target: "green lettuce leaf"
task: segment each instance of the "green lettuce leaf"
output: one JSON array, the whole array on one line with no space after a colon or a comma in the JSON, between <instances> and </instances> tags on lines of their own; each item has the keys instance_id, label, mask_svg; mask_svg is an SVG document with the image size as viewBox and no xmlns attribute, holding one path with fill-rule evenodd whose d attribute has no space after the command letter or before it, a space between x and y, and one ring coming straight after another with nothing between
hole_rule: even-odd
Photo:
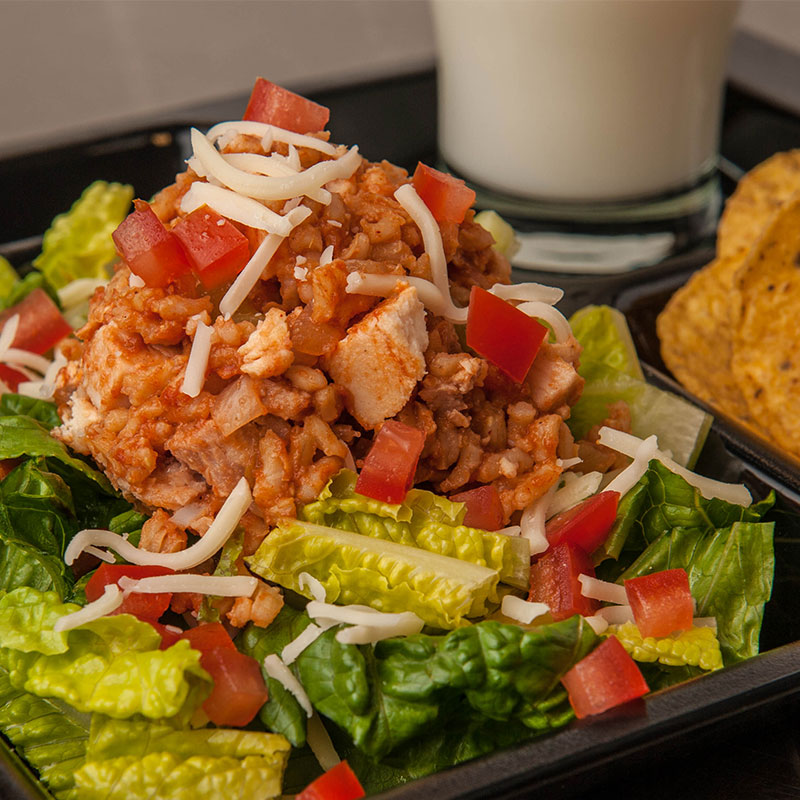
<instances>
[{"instance_id":1,"label":"green lettuce leaf","mask_svg":"<svg viewBox=\"0 0 800 800\"><path fill-rule=\"evenodd\" d=\"M300 521L290 521L270 532L255 554L245 560L252 571L264 578L301 594L299 573L308 572L325 586L327 601L343 604L365 604L385 612L413 611L429 625L442 629L450 629L466 623L466 618L487 614L487 602L494 599L499 574L488 568L393 542Z\"/></svg>"},{"instance_id":2,"label":"green lettuce leaf","mask_svg":"<svg viewBox=\"0 0 800 800\"><path fill-rule=\"evenodd\" d=\"M453 717L462 714L467 706L479 720L511 721L539 734L565 724L573 717L560 681L562 675L593 648L598 639L581 617L576 617L531 631L496 622L483 622L439 636L418 635L385 640L372 647L341 644L335 639L336 629L327 630L302 652L293 666L315 709L348 733L357 747L372 758L382 758L418 736L447 729ZM252 638L258 638L258 653L278 652L283 642L277 627L297 627L295 617L302 614L286 606L280 617L267 629L249 631Z\"/></svg>"},{"instance_id":3,"label":"green lettuce leaf","mask_svg":"<svg viewBox=\"0 0 800 800\"><path fill-rule=\"evenodd\" d=\"M11 286L8 294L4 295L0 301L0 309L9 308L18 304L36 289L42 289L53 301L60 310L61 304L57 292L54 287L50 284L42 273L37 271L31 271Z\"/></svg>"},{"instance_id":4,"label":"green lettuce leaf","mask_svg":"<svg viewBox=\"0 0 800 800\"><path fill-rule=\"evenodd\" d=\"M0 668L0 729L23 758L36 769L52 793L58 798L69 796L74 785L74 773L84 762L89 732L88 719L57 702L41 698L12 686L8 673Z\"/></svg>"},{"instance_id":5,"label":"green lettuce leaf","mask_svg":"<svg viewBox=\"0 0 800 800\"><path fill-rule=\"evenodd\" d=\"M328 483L317 501L303 507L299 515L302 520L400 543L488 567L497 571L501 581L526 590L529 584L530 556L529 546L526 539L469 527L462 524L466 511L466 506L425 490L411 489L402 505L392 505L355 493L356 473L344 469Z\"/></svg>"},{"instance_id":6,"label":"green lettuce leaf","mask_svg":"<svg viewBox=\"0 0 800 800\"><path fill-rule=\"evenodd\" d=\"M5 594L0 600L0 665L6 669L14 686L42 697L60 698L81 712L99 712L119 719L136 714L156 718L190 715L206 697L210 688L210 677L199 665L200 654L183 639L165 651L159 650L161 638L152 626L126 614L100 618L65 632L53 632L53 624L60 616L78 610L79 605L62 603L55 592L42 593L26 586Z\"/></svg>"},{"instance_id":7,"label":"green lettuce leaf","mask_svg":"<svg viewBox=\"0 0 800 800\"><path fill-rule=\"evenodd\" d=\"M270 798L280 796L282 771L273 759L260 756L247 756L241 759L225 756L193 756L184 760L170 752L156 752L142 757L128 756L102 761L88 762L75 773L76 795L82 800L215 800L219 798Z\"/></svg>"},{"instance_id":8,"label":"green lettuce leaf","mask_svg":"<svg viewBox=\"0 0 800 800\"><path fill-rule=\"evenodd\" d=\"M661 451L670 451L675 462L691 468L697 460L713 421L711 415L680 397L645 382L634 346L624 316L617 310L607 306L589 306L575 313L570 320L573 332L583 348L578 372L586 381L581 397L571 410L568 426L576 439L584 439L591 427L608 418L608 405L621 400L626 402L631 412L631 433L642 438L656 433Z\"/></svg>"},{"instance_id":9,"label":"green lettuce leaf","mask_svg":"<svg viewBox=\"0 0 800 800\"><path fill-rule=\"evenodd\" d=\"M44 236L41 254L33 261L34 265L57 290L78 278L108 278L108 265L117 257L111 235L127 214L133 197L133 188L128 185L96 181L87 187L69 211L56 217Z\"/></svg>"},{"instance_id":10,"label":"green lettuce leaf","mask_svg":"<svg viewBox=\"0 0 800 800\"><path fill-rule=\"evenodd\" d=\"M60 425L61 421L54 403L47 401L13 393L0 394L0 416L27 416L37 420L50 429Z\"/></svg>"},{"instance_id":11,"label":"green lettuce leaf","mask_svg":"<svg viewBox=\"0 0 800 800\"><path fill-rule=\"evenodd\" d=\"M19 279L19 275L5 256L0 255L0 298L4 298L9 295L13 287Z\"/></svg>"},{"instance_id":12,"label":"green lettuce leaf","mask_svg":"<svg viewBox=\"0 0 800 800\"><path fill-rule=\"evenodd\" d=\"M244 530L238 529L223 545L217 564L212 574L216 576L234 576L238 574L237 560L241 557L244 545ZM216 604L221 598L216 596L206 595L202 600L198 615L198 621L202 623L207 622L220 622L220 614Z\"/></svg>"}]
</instances>

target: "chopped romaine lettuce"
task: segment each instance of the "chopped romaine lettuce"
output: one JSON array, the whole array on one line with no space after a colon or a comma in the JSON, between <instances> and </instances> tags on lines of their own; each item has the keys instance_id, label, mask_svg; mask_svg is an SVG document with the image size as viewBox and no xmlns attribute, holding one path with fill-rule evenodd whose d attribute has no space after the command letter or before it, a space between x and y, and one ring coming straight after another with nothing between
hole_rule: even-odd
<instances>
[{"instance_id":1,"label":"chopped romaine lettuce","mask_svg":"<svg viewBox=\"0 0 800 800\"><path fill-rule=\"evenodd\" d=\"M121 719L137 714L152 718L191 715L208 694L211 679L199 665L200 654L184 640L163 651L158 649L162 639L152 626L126 614L100 618L65 632L53 632L53 623L61 616L78 610L79 605L62 603L55 592L44 593L25 587L4 594L0 601L0 666L8 671L12 685L39 696L59 698L82 712L96 711Z\"/></svg>"},{"instance_id":2,"label":"chopped romaine lettuce","mask_svg":"<svg viewBox=\"0 0 800 800\"><path fill-rule=\"evenodd\" d=\"M394 542L300 521L288 521L268 534L254 555L245 559L251 570L262 577L306 596L309 590L300 587L299 574L306 571L325 586L327 601L343 604L364 604L385 612L413 611L429 625L442 629L450 629L466 623L466 618L481 616L488 612L487 602L495 600L499 574L492 569Z\"/></svg>"},{"instance_id":3,"label":"chopped romaine lettuce","mask_svg":"<svg viewBox=\"0 0 800 800\"><path fill-rule=\"evenodd\" d=\"M97 181L88 186L69 211L56 217L44 236L42 252L34 261L34 265L54 288L59 289L78 278L109 278L108 267L115 257L115 250L111 234L127 215L133 196L133 188L127 185Z\"/></svg>"},{"instance_id":4,"label":"chopped romaine lettuce","mask_svg":"<svg viewBox=\"0 0 800 800\"><path fill-rule=\"evenodd\" d=\"M592 368L602 365L642 381L644 377L635 347L625 317L619 310L606 305L589 305L575 312L569 320L574 336L582 346L581 367L591 364Z\"/></svg>"},{"instance_id":5,"label":"chopped romaine lettuce","mask_svg":"<svg viewBox=\"0 0 800 800\"><path fill-rule=\"evenodd\" d=\"M389 504L355 493L356 473L344 469L328 483L317 501L302 507L299 517L310 522L388 540L467 561L496 570L502 581L519 588L528 589L530 567L530 547L527 539L463 526L466 506L425 490L411 489L401 505Z\"/></svg>"},{"instance_id":6,"label":"chopped romaine lettuce","mask_svg":"<svg viewBox=\"0 0 800 800\"><path fill-rule=\"evenodd\" d=\"M0 298L4 298L8 296L12 289L19 279L19 275L8 260L0 254Z\"/></svg>"},{"instance_id":7,"label":"chopped romaine lettuce","mask_svg":"<svg viewBox=\"0 0 800 800\"><path fill-rule=\"evenodd\" d=\"M450 724L468 708L470 718L484 722L495 720L541 733L563 725L573 717L559 678L594 647L598 639L583 618L578 616L531 631L496 622L483 622L439 636L419 635L385 640L372 647L341 644L336 638L336 628L325 632L301 653L293 666L315 709L349 734L356 746L373 758L383 758L416 737L446 730L460 740L462 728ZM285 627L295 634L310 622L306 615L285 606L275 623L265 630L249 627L245 640L249 653L259 658L281 649L287 640Z\"/></svg>"}]
</instances>

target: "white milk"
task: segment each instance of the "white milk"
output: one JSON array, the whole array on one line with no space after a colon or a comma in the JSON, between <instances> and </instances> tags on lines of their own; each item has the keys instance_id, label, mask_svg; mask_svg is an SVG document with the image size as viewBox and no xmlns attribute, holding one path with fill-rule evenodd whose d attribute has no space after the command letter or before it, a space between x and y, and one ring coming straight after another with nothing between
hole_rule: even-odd
<instances>
[{"instance_id":1,"label":"white milk","mask_svg":"<svg viewBox=\"0 0 800 800\"><path fill-rule=\"evenodd\" d=\"M433 6L439 49L439 148L449 167L487 188L532 199L574 202L611 201L652 196L688 186L713 168L715 162L727 50L738 3L698 0L434 0Z\"/></svg>"}]
</instances>

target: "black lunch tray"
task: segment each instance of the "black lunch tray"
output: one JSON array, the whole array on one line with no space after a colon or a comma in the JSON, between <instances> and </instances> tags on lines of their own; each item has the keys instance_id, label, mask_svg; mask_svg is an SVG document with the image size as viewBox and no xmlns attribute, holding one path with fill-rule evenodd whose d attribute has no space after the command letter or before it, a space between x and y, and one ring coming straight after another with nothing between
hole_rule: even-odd
<instances>
[{"instance_id":1,"label":"black lunch tray","mask_svg":"<svg viewBox=\"0 0 800 800\"><path fill-rule=\"evenodd\" d=\"M778 494L775 589L765 615L760 657L659 693L596 719L574 723L561 732L465 764L379 795L387 800L414 798L523 798L546 791L549 798L614 797L746 799L800 797L800 734L794 720L800 705L800 465L744 431L733 420L717 418L697 470L728 481L744 481L758 499L774 488ZM171 181L189 154L189 124L204 125L232 115L227 109L245 107L247 93L222 103L219 110L186 111L171 123L121 131L89 141L57 143L47 150L0 160L0 253L20 267L38 253L42 234L56 213L66 210L86 185L97 178L133 183L138 196L146 198ZM338 88L311 96L330 107L333 140L359 145L369 159L385 158L412 170L418 160L435 162L435 74L424 72L382 81ZM654 318L672 291L714 255L712 240L657 266L615 276L579 276L514 270L514 280L535 280L562 286L567 294L559 307L567 313L586 303L610 303L625 311L649 380L683 394L663 368L655 338ZM777 150L800 146L800 119L729 86L721 151L727 160L745 171ZM50 797L0 736L0 797L14 800ZM723 175L723 190L730 193L735 183Z\"/></svg>"}]
</instances>

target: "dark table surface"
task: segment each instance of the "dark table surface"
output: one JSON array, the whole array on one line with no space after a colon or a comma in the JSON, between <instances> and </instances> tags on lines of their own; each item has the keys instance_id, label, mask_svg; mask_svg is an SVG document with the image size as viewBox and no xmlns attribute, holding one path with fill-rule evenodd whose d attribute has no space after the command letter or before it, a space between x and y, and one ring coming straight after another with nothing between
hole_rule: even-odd
<instances>
[{"instance_id":1,"label":"dark table surface","mask_svg":"<svg viewBox=\"0 0 800 800\"><path fill-rule=\"evenodd\" d=\"M707 725L698 725L684 735L673 735L654 744L593 761L590 770L577 769L551 775L529 795L556 798L646 798L653 800L716 798L731 800L800 798L800 726L796 723L800 704L800 687L763 704L743 702L739 714L735 704L724 713L710 713ZM61 144L49 152L0 161L0 219L4 220L0 241L0 252L21 260L56 213L63 211L90 181L97 178L133 182L139 196L148 197L170 179L177 153L186 153L187 142L178 135L157 138L150 129L91 143ZM387 159L412 169L419 159L432 164L436 156L436 82L432 71L320 92L314 98L330 107L332 140L360 144L361 152L371 160ZM728 87L720 153L729 162L745 171L775 152L800 146L800 118L732 86ZM577 306L586 299L612 301L634 281L646 281L653 275L645 270L610 280L598 294L596 279L550 275L547 282L563 284L568 293L567 302ZM247 98L243 96L187 111L175 122L201 124L240 116ZM0 774L0 796L11 797L16 789L6 788ZM526 790L517 788L501 797L526 797ZM724 177L723 189L730 193L735 183ZM706 242L697 267L714 243ZM677 266L692 265L692 255ZM423 789L417 796L433 796ZM795 601L790 608L800 612ZM798 650L790 658L800 659Z\"/></svg>"}]
</instances>

